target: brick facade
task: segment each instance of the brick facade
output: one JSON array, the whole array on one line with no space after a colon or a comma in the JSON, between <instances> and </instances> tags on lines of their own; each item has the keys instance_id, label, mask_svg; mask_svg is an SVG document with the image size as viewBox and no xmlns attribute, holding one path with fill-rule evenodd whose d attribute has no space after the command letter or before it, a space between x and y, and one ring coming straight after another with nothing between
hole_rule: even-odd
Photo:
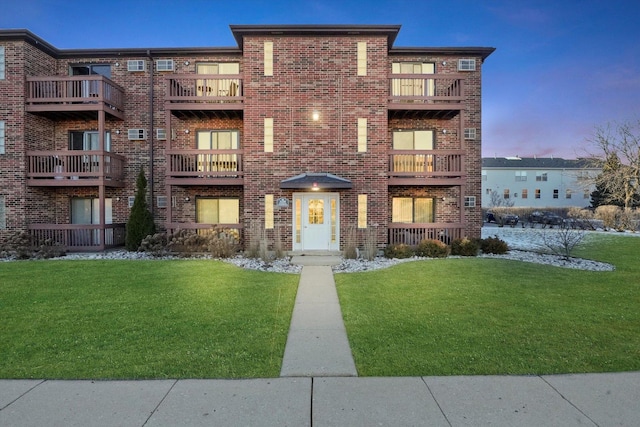
<instances>
[{"instance_id":1,"label":"brick facade","mask_svg":"<svg viewBox=\"0 0 640 427\"><path fill-rule=\"evenodd\" d=\"M340 249L344 246L347 228L358 225L357 195L367 195L367 226L377 228L378 247L388 244L393 197L427 197L435 199L435 221L436 225L459 224L460 235L479 236L481 223L481 65L494 48L396 48L392 45L400 27L389 26L231 26L239 48L112 49L64 51L56 49L27 31L0 30L0 45L5 47L6 79L0 81L0 120L6 123L6 153L0 156L0 192L6 203L7 228L0 231L0 239L17 230L72 224L71 199L76 197L112 200L112 223L125 224L129 213L128 198L135 194L135 179L141 167L149 180L149 199L158 228L192 227L196 221L195 200L201 197L240 199L239 225L243 228L246 243L258 237L251 235L252 224L265 224L264 194L288 200L288 206L274 208L274 226L279 230L287 250L294 249L296 213L293 201L297 193L311 193L311 188L283 188L282 181L300 174L329 173L349 181L351 188L324 188L323 193L339 193ZM101 180L92 185L75 185L69 181L34 181L27 158L45 150L69 154L69 131L109 131L112 153L125 157L123 185ZM111 112L62 110L64 102L52 102L45 112L27 110L28 78L68 76L73 65L100 64L110 65L109 80L124 89L123 118ZM217 185L215 180L184 184L176 176L169 180L169 153L196 149L196 133L201 130L237 130L244 174L241 183ZM435 150L464 153L464 166L457 177L432 180L427 176L411 183L390 182L390 156L393 130L433 130ZM195 103L186 110L166 98L172 79L195 75L198 62L214 63L239 62L241 89L241 109L219 100L216 107ZM435 63L435 75L451 75L455 85L464 85L463 100L453 107L443 98L391 101L391 70L394 62ZM358 120L362 117L367 119L367 151L358 152ZM273 152L264 151L264 118L273 119ZM273 43L273 75L264 75L264 42ZM366 42L366 75L357 75L358 42ZM139 72L127 71L127 60L146 60L147 69ZM459 58L476 60L476 71L457 71ZM159 71L153 66L157 59L173 59L174 71ZM148 138L138 141L128 140L128 129L146 129ZM476 196L476 208L464 208L464 196ZM463 140L464 128L475 128L476 139ZM168 128L166 141L156 139L156 130ZM156 205L158 196L167 196L168 208ZM425 104L442 103L442 110ZM318 121L312 119L312 112L319 113ZM267 237L274 237L274 230L267 230Z\"/></svg>"}]
</instances>

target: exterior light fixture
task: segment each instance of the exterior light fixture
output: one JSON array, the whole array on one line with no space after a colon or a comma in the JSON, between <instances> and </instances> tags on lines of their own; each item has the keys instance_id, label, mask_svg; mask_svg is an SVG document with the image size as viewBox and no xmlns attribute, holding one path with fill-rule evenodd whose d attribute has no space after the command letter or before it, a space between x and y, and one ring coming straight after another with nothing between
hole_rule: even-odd
<instances>
[{"instance_id":1,"label":"exterior light fixture","mask_svg":"<svg viewBox=\"0 0 640 427\"><path fill-rule=\"evenodd\" d=\"M190 65L190 62L188 61L184 61L184 65L186 66Z\"/></svg>"},{"instance_id":2,"label":"exterior light fixture","mask_svg":"<svg viewBox=\"0 0 640 427\"><path fill-rule=\"evenodd\" d=\"M444 128L442 131L443 134L446 134L447 132L446 128L445 130Z\"/></svg>"},{"instance_id":3,"label":"exterior light fixture","mask_svg":"<svg viewBox=\"0 0 640 427\"><path fill-rule=\"evenodd\" d=\"M319 191L320 188L319 187L317 183L318 182L314 182L312 185L311 190L314 191Z\"/></svg>"},{"instance_id":4,"label":"exterior light fixture","mask_svg":"<svg viewBox=\"0 0 640 427\"><path fill-rule=\"evenodd\" d=\"M315 109L312 113L312 120L314 121L318 121L320 116L319 112L316 110Z\"/></svg>"},{"instance_id":5,"label":"exterior light fixture","mask_svg":"<svg viewBox=\"0 0 640 427\"><path fill-rule=\"evenodd\" d=\"M185 203L186 202L189 202L190 200L190 196L189 198L188 196L184 198Z\"/></svg>"},{"instance_id":6,"label":"exterior light fixture","mask_svg":"<svg viewBox=\"0 0 640 427\"><path fill-rule=\"evenodd\" d=\"M184 132L185 134L189 134L190 132L190 130L189 129L185 129Z\"/></svg>"}]
</instances>

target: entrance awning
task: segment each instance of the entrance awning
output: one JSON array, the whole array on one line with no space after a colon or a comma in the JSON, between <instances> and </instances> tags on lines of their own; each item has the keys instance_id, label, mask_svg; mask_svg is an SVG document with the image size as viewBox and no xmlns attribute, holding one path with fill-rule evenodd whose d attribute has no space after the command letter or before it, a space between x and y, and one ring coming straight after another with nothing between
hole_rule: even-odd
<instances>
[{"instance_id":1,"label":"entrance awning","mask_svg":"<svg viewBox=\"0 0 640 427\"><path fill-rule=\"evenodd\" d=\"M313 190L336 189L351 189L352 185L351 181L347 179L328 173L304 173L281 181L280 188L285 189L302 189Z\"/></svg>"}]
</instances>

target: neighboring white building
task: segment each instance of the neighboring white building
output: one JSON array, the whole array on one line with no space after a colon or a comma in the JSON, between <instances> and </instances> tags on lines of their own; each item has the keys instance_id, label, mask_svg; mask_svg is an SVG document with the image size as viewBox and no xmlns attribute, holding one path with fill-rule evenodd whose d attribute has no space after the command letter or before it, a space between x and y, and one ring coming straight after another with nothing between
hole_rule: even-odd
<instances>
[{"instance_id":1,"label":"neighboring white building","mask_svg":"<svg viewBox=\"0 0 640 427\"><path fill-rule=\"evenodd\" d=\"M503 158L482 158L482 207L487 208L496 206L496 197L503 204L521 207L543 208L550 207L586 207L590 205L590 195L595 189L592 178L602 171L597 168L590 168L585 160L567 160L560 158L529 158L511 157Z\"/></svg>"}]
</instances>

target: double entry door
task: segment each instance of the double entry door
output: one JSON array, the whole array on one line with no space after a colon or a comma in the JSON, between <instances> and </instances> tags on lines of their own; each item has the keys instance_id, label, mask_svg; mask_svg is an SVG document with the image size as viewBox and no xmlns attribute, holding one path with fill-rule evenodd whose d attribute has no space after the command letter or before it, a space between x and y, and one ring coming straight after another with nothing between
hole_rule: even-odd
<instances>
[{"instance_id":1,"label":"double entry door","mask_svg":"<svg viewBox=\"0 0 640 427\"><path fill-rule=\"evenodd\" d=\"M294 193L293 198L294 223L293 250L318 250L335 251L339 250L339 193Z\"/></svg>"}]
</instances>

